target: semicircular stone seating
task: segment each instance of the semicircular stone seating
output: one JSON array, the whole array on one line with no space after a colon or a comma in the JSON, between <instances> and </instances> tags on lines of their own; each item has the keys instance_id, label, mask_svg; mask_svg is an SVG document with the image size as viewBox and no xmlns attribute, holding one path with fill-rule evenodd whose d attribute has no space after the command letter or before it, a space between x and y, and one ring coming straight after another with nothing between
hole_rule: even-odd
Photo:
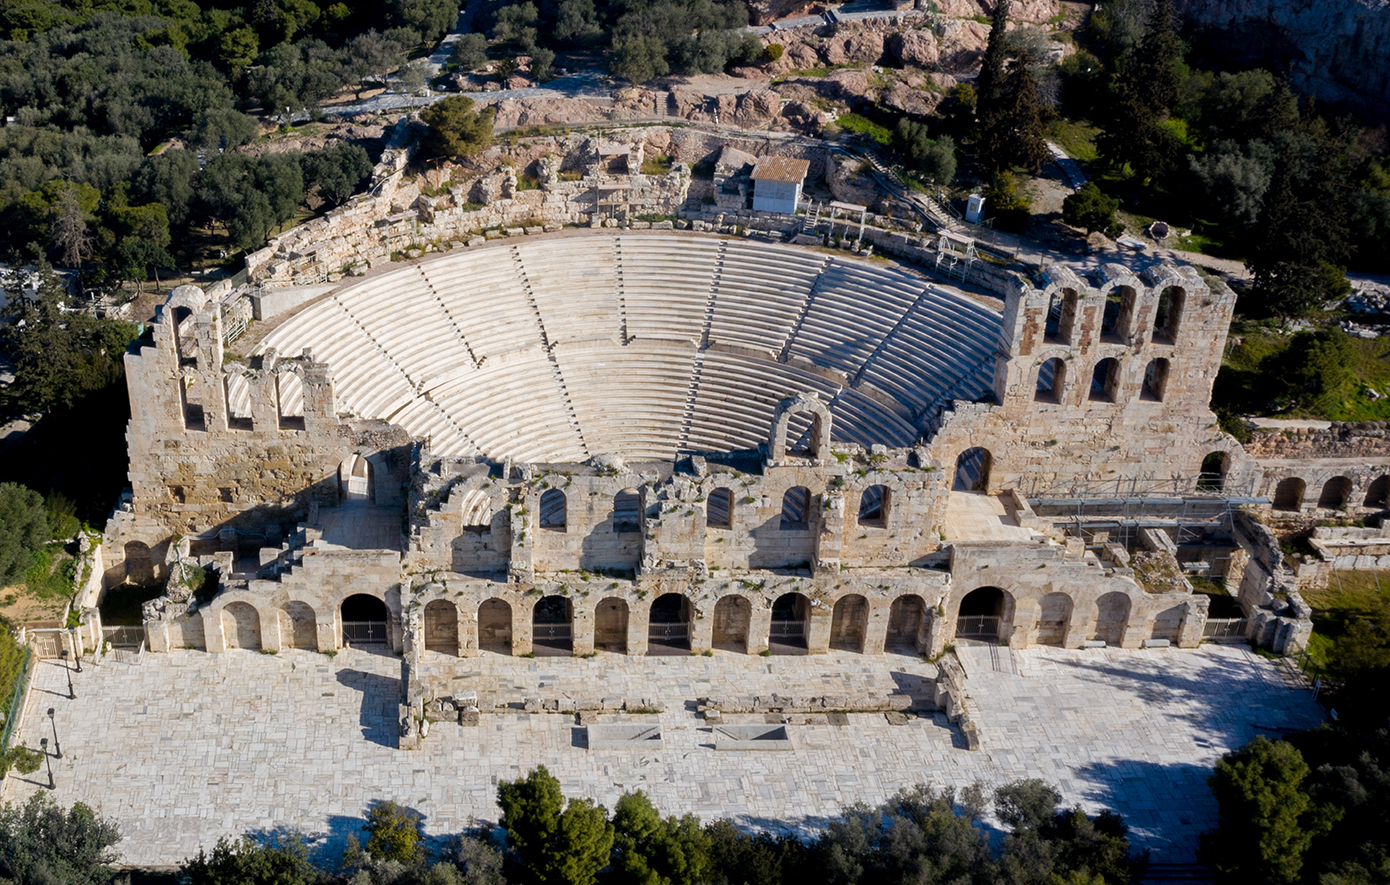
<instances>
[{"instance_id":1,"label":"semicircular stone seating","mask_svg":"<svg viewBox=\"0 0 1390 885\"><path fill-rule=\"evenodd\" d=\"M539 462L580 461L602 453L665 460L683 451L725 451L752 448L765 440L776 403L792 394L812 390L830 405L835 438L864 445L910 446L928 420L955 399L973 401L991 388L1000 313L898 268L798 248L690 235L595 234L591 236L506 243L448 255L346 284L272 329L256 348L296 356L307 350L331 367L341 413L388 420L429 441L435 454Z\"/></svg>"}]
</instances>

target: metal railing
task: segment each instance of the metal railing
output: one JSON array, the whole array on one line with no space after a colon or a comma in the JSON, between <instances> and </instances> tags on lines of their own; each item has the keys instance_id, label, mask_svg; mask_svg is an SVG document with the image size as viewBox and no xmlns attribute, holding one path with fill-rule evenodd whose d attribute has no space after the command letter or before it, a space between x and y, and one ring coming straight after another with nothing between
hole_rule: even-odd
<instances>
[{"instance_id":1,"label":"metal railing","mask_svg":"<svg viewBox=\"0 0 1390 885\"><path fill-rule=\"evenodd\" d=\"M30 650L25 649L20 671L6 709L3 730L0 734L0 751L7 750L11 739L21 717L24 698L32 668L34 656Z\"/></svg>"},{"instance_id":2,"label":"metal railing","mask_svg":"<svg viewBox=\"0 0 1390 885\"><path fill-rule=\"evenodd\" d=\"M572 642L573 636L572 624L566 623L554 624L538 623L533 625L533 642L543 642L549 644L558 644L566 642Z\"/></svg>"},{"instance_id":3,"label":"metal railing","mask_svg":"<svg viewBox=\"0 0 1390 885\"><path fill-rule=\"evenodd\" d=\"M388 623L383 621L349 622L345 621L343 625L343 642L348 645L359 644L386 644L388 640Z\"/></svg>"},{"instance_id":4,"label":"metal railing","mask_svg":"<svg viewBox=\"0 0 1390 885\"><path fill-rule=\"evenodd\" d=\"M689 643L690 635L689 624L678 622L676 623L650 623L648 635L649 641L656 641L667 644Z\"/></svg>"},{"instance_id":5,"label":"metal railing","mask_svg":"<svg viewBox=\"0 0 1390 885\"><path fill-rule=\"evenodd\" d=\"M787 620L785 621L773 621L770 626L770 637L771 641L791 642L805 642L806 622L801 620Z\"/></svg>"},{"instance_id":6,"label":"metal railing","mask_svg":"<svg viewBox=\"0 0 1390 885\"><path fill-rule=\"evenodd\" d=\"M1001 616L967 616L963 615L957 617L957 625L955 633L956 638L972 639L994 641L998 639Z\"/></svg>"},{"instance_id":7,"label":"metal railing","mask_svg":"<svg viewBox=\"0 0 1390 885\"><path fill-rule=\"evenodd\" d=\"M1247 618L1209 619L1205 623L1203 630L1203 639L1217 641L1234 640L1245 641L1249 622Z\"/></svg>"},{"instance_id":8,"label":"metal railing","mask_svg":"<svg viewBox=\"0 0 1390 885\"><path fill-rule=\"evenodd\" d=\"M146 638L145 628L141 626L102 626L102 639L114 648L138 648L143 644Z\"/></svg>"}]
</instances>

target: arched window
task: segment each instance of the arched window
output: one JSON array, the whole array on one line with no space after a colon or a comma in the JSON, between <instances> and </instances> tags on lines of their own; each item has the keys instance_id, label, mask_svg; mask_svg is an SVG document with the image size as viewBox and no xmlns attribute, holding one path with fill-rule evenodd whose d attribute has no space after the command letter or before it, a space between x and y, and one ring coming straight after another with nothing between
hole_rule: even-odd
<instances>
[{"instance_id":1,"label":"arched window","mask_svg":"<svg viewBox=\"0 0 1390 885\"><path fill-rule=\"evenodd\" d=\"M711 528L728 529L732 527L732 492L726 488L712 490L706 502L706 516L707 526Z\"/></svg>"},{"instance_id":2,"label":"arched window","mask_svg":"<svg viewBox=\"0 0 1390 885\"><path fill-rule=\"evenodd\" d=\"M1035 392L1035 401L1051 403L1060 403L1063 394L1066 366L1065 362L1059 358L1052 358L1043 362L1039 368Z\"/></svg>"},{"instance_id":3,"label":"arched window","mask_svg":"<svg viewBox=\"0 0 1390 885\"><path fill-rule=\"evenodd\" d=\"M1112 289L1107 295L1102 314L1101 336L1103 341L1111 343L1122 343L1122 334L1121 321L1123 310L1123 295L1121 289Z\"/></svg>"},{"instance_id":4,"label":"arched window","mask_svg":"<svg viewBox=\"0 0 1390 885\"><path fill-rule=\"evenodd\" d=\"M565 531L567 524L567 500L565 494L557 489L549 489L542 494L540 501L540 509L539 522L540 528L555 531Z\"/></svg>"},{"instance_id":5,"label":"arched window","mask_svg":"<svg viewBox=\"0 0 1390 885\"><path fill-rule=\"evenodd\" d=\"M1053 294L1050 302L1046 326L1045 339L1052 343L1073 343L1073 338L1078 301L1078 294L1073 289L1065 289Z\"/></svg>"},{"instance_id":6,"label":"arched window","mask_svg":"<svg viewBox=\"0 0 1390 885\"><path fill-rule=\"evenodd\" d=\"M1352 489L1352 484L1350 478L1343 476L1338 476L1330 479L1325 483L1319 498L1318 507L1322 509L1345 509L1349 501Z\"/></svg>"},{"instance_id":7,"label":"arched window","mask_svg":"<svg viewBox=\"0 0 1390 885\"><path fill-rule=\"evenodd\" d=\"M1368 488L1364 503L1364 507L1383 508L1390 506L1390 476L1383 476L1375 478Z\"/></svg>"},{"instance_id":8,"label":"arched window","mask_svg":"<svg viewBox=\"0 0 1390 885\"><path fill-rule=\"evenodd\" d=\"M251 405L251 387L246 375L230 374L225 377L224 388L228 428L234 430L253 430L253 423Z\"/></svg>"},{"instance_id":9,"label":"arched window","mask_svg":"<svg viewBox=\"0 0 1390 885\"><path fill-rule=\"evenodd\" d=\"M1162 401L1165 395L1169 369L1169 360L1162 358L1151 360L1146 369L1140 398L1151 401Z\"/></svg>"},{"instance_id":10,"label":"arched window","mask_svg":"<svg viewBox=\"0 0 1390 885\"><path fill-rule=\"evenodd\" d=\"M976 447L963 451L958 458L953 486L953 491L988 491L990 472L992 465L992 456L985 448Z\"/></svg>"},{"instance_id":11,"label":"arched window","mask_svg":"<svg viewBox=\"0 0 1390 885\"><path fill-rule=\"evenodd\" d=\"M780 525L780 529L795 530L807 528L807 523L810 498L809 490L805 487L797 486L787 490L783 497Z\"/></svg>"},{"instance_id":12,"label":"arched window","mask_svg":"<svg viewBox=\"0 0 1390 885\"><path fill-rule=\"evenodd\" d=\"M637 491L632 489L626 489L616 494L614 498L613 511L613 532L618 533L635 532L640 530L640 497Z\"/></svg>"},{"instance_id":13,"label":"arched window","mask_svg":"<svg viewBox=\"0 0 1390 885\"><path fill-rule=\"evenodd\" d=\"M1116 402L1119 386L1120 366L1119 361L1114 358L1107 358L1098 362L1094 368L1089 396L1089 400L1093 402Z\"/></svg>"},{"instance_id":14,"label":"arched window","mask_svg":"<svg viewBox=\"0 0 1390 885\"><path fill-rule=\"evenodd\" d=\"M1273 502L1273 508L1277 510L1295 512L1300 510L1307 486L1302 479L1291 477L1283 480L1276 486Z\"/></svg>"},{"instance_id":15,"label":"arched window","mask_svg":"<svg viewBox=\"0 0 1390 885\"><path fill-rule=\"evenodd\" d=\"M304 430L304 410L303 385L299 375L293 372L281 372L276 377L276 388L279 424L280 428L286 430Z\"/></svg>"},{"instance_id":16,"label":"arched window","mask_svg":"<svg viewBox=\"0 0 1390 885\"><path fill-rule=\"evenodd\" d=\"M884 485L874 485L865 489L861 495L858 517L859 526L883 528L887 525L889 498L889 491Z\"/></svg>"},{"instance_id":17,"label":"arched window","mask_svg":"<svg viewBox=\"0 0 1390 885\"><path fill-rule=\"evenodd\" d=\"M1211 491L1218 492L1223 490L1226 464L1226 452L1216 451L1210 453L1203 459L1197 484L1198 491Z\"/></svg>"},{"instance_id":18,"label":"arched window","mask_svg":"<svg viewBox=\"0 0 1390 885\"><path fill-rule=\"evenodd\" d=\"M1153 339L1155 343L1170 344L1176 343L1180 328L1185 301L1185 293L1180 287L1170 286L1161 293L1155 313Z\"/></svg>"}]
</instances>

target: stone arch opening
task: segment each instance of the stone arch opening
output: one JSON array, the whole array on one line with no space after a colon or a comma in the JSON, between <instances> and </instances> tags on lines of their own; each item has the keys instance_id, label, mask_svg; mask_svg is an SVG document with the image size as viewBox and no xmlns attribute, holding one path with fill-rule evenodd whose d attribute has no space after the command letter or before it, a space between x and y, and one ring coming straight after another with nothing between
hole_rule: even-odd
<instances>
[{"instance_id":1,"label":"stone arch opening","mask_svg":"<svg viewBox=\"0 0 1390 885\"><path fill-rule=\"evenodd\" d=\"M625 600L615 597L602 599L595 607L594 649L623 654L628 653L627 636L628 632L629 608Z\"/></svg>"},{"instance_id":2,"label":"stone arch opening","mask_svg":"<svg viewBox=\"0 0 1390 885\"><path fill-rule=\"evenodd\" d=\"M224 376L224 392L228 430L254 430L251 402L252 394L250 382L244 374L232 373Z\"/></svg>"},{"instance_id":3,"label":"stone arch opening","mask_svg":"<svg viewBox=\"0 0 1390 885\"><path fill-rule=\"evenodd\" d=\"M688 598L679 593L666 593L654 599L649 610L648 655L667 654L688 654L691 649L691 631L694 614L694 609Z\"/></svg>"},{"instance_id":4,"label":"stone arch opening","mask_svg":"<svg viewBox=\"0 0 1390 885\"><path fill-rule=\"evenodd\" d=\"M974 447L964 451L958 456L953 484L953 491L988 492L990 473L992 466L992 455L988 450L981 447Z\"/></svg>"},{"instance_id":5,"label":"stone arch opening","mask_svg":"<svg viewBox=\"0 0 1390 885\"><path fill-rule=\"evenodd\" d=\"M1227 454L1222 451L1214 451L1205 456L1201 465L1197 483L1197 491L1212 492L1219 492L1223 490L1227 463Z\"/></svg>"},{"instance_id":6,"label":"stone arch opening","mask_svg":"<svg viewBox=\"0 0 1390 885\"><path fill-rule=\"evenodd\" d=\"M545 530L562 532L567 530L567 499L565 493L557 489L549 489L543 493L540 500L539 527Z\"/></svg>"},{"instance_id":7,"label":"stone arch opening","mask_svg":"<svg viewBox=\"0 0 1390 885\"><path fill-rule=\"evenodd\" d=\"M791 424L799 423L799 419L804 417L808 422L806 428L799 434L789 425L787 440L787 454L791 456L810 459L818 459L822 457L820 441L823 432L822 427L823 417L817 412L804 411L791 414Z\"/></svg>"},{"instance_id":8,"label":"stone arch opening","mask_svg":"<svg viewBox=\"0 0 1390 885\"><path fill-rule=\"evenodd\" d=\"M478 621L479 649L506 655L511 655L513 642L512 631L512 611L510 603L498 598L491 598L481 603L478 610Z\"/></svg>"},{"instance_id":9,"label":"stone arch opening","mask_svg":"<svg viewBox=\"0 0 1390 885\"><path fill-rule=\"evenodd\" d=\"M176 352L182 365L196 365L196 344L194 343L193 312L191 308L181 305L173 308L173 334Z\"/></svg>"},{"instance_id":10,"label":"stone arch opening","mask_svg":"<svg viewBox=\"0 0 1390 885\"><path fill-rule=\"evenodd\" d=\"M869 612L869 606L865 597L857 594L850 594L842 597L836 602L833 610L830 641L830 648L835 649L863 653Z\"/></svg>"},{"instance_id":11,"label":"stone arch opening","mask_svg":"<svg viewBox=\"0 0 1390 885\"><path fill-rule=\"evenodd\" d=\"M1346 508L1350 500L1352 489L1352 482L1347 476L1337 476L1330 479L1325 483L1319 496L1318 507L1322 509L1331 509L1342 510Z\"/></svg>"},{"instance_id":12,"label":"stone arch opening","mask_svg":"<svg viewBox=\"0 0 1390 885\"><path fill-rule=\"evenodd\" d=\"M859 526L878 528L887 528L888 522L890 499L890 491L885 485L872 485L865 489L861 495L857 521Z\"/></svg>"},{"instance_id":13,"label":"stone arch opening","mask_svg":"<svg viewBox=\"0 0 1390 885\"><path fill-rule=\"evenodd\" d=\"M707 528L730 529L732 525L732 511L733 507L732 492L726 488L718 488L711 492L706 502L706 516Z\"/></svg>"},{"instance_id":14,"label":"stone arch opening","mask_svg":"<svg viewBox=\"0 0 1390 885\"><path fill-rule=\"evenodd\" d=\"M810 623L810 600L804 595L797 592L789 592L777 597L772 607L769 640L769 648L773 654L806 654L808 646L808 634Z\"/></svg>"},{"instance_id":15,"label":"stone arch opening","mask_svg":"<svg viewBox=\"0 0 1390 885\"><path fill-rule=\"evenodd\" d=\"M1176 286L1171 286L1164 289L1160 296L1155 313L1153 339L1154 343L1169 344L1176 343L1180 330L1185 301L1185 290Z\"/></svg>"},{"instance_id":16,"label":"stone arch opening","mask_svg":"<svg viewBox=\"0 0 1390 885\"><path fill-rule=\"evenodd\" d=\"M366 503L371 500L372 474L372 465L368 459L359 454L354 454L342 462L339 471L340 502L344 504L353 503Z\"/></svg>"},{"instance_id":17,"label":"stone arch opening","mask_svg":"<svg viewBox=\"0 0 1390 885\"><path fill-rule=\"evenodd\" d=\"M1066 635L1073 612L1073 599L1065 593L1055 592L1044 596L1040 602L1040 615L1036 643L1042 645L1062 647L1065 643Z\"/></svg>"},{"instance_id":18,"label":"stone arch opening","mask_svg":"<svg viewBox=\"0 0 1390 885\"><path fill-rule=\"evenodd\" d=\"M1123 343L1122 315L1124 310L1124 297L1122 288L1115 288L1107 292L1102 313L1101 332L1101 341L1108 343Z\"/></svg>"},{"instance_id":19,"label":"stone arch opening","mask_svg":"<svg viewBox=\"0 0 1390 885\"><path fill-rule=\"evenodd\" d=\"M1390 476L1383 475L1370 482L1363 506L1373 508L1385 508L1390 505Z\"/></svg>"},{"instance_id":20,"label":"stone arch opening","mask_svg":"<svg viewBox=\"0 0 1390 885\"><path fill-rule=\"evenodd\" d=\"M1120 366L1118 359L1111 357L1107 357L1096 364L1093 371L1088 399L1092 402L1116 402L1119 388Z\"/></svg>"},{"instance_id":21,"label":"stone arch opening","mask_svg":"<svg viewBox=\"0 0 1390 885\"><path fill-rule=\"evenodd\" d=\"M641 509L640 496L636 489L625 489L615 494L613 501L613 532L618 533L628 533L640 531L640 513Z\"/></svg>"},{"instance_id":22,"label":"stone arch opening","mask_svg":"<svg viewBox=\"0 0 1390 885\"><path fill-rule=\"evenodd\" d=\"M1073 337L1079 297L1075 290L1068 288L1052 294L1049 302L1048 315L1045 327L1045 340L1050 343L1073 343Z\"/></svg>"},{"instance_id":23,"label":"stone arch opening","mask_svg":"<svg viewBox=\"0 0 1390 885\"><path fill-rule=\"evenodd\" d=\"M1146 368L1141 393L1141 398L1147 401L1162 402L1165 397L1169 374L1169 361L1164 358L1157 358L1150 361Z\"/></svg>"},{"instance_id":24,"label":"stone arch opening","mask_svg":"<svg viewBox=\"0 0 1390 885\"><path fill-rule=\"evenodd\" d=\"M314 651L318 650L316 615L311 606L301 601L291 601L282 605L279 610L280 641L281 647Z\"/></svg>"},{"instance_id":25,"label":"stone arch opening","mask_svg":"<svg viewBox=\"0 0 1390 885\"><path fill-rule=\"evenodd\" d=\"M152 555L148 545L138 541L131 541L124 544L124 563L125 581L140 585L147 585L155 583L154 564Z\"/></svg>"},{"instance_id":26,"label":"stone arch opening","mask_svg":"<svg viewBox=\"0 0 1390 885\"><path fill-rule=\"evenodd\" d=\"M926 609L925 601L919 595L911 594L894 599L890 607L885 649L914 655L919 651L925 625Z\"/></svg>"},{"instance_id":27,"label":"stone arch opening","mask_svg":"<svg viewBox=\"0 0 1390 885\"><path fill-rule=\"evenodd\" d=\"M1280 481L1276 487L1273 499L1273 508L1280 511L1297 512L1301 509L1306 490L1306 484L1301 478L1290 477Z\"/></svg>"},{"instance_id":28,"label":"stone arch opening","mask_svg":"<svg viewBox=\"0 0 1390 885\"><path fill-rule=\"evenodd\" d=\"M1121 592L1109 592L1098 598L1096 605L1097 614L1095 627L1091 639L1103 641L1108 645L1117 646L1122 644L1125 631L1128 625L1131 603L1129 596Z\"/></svg>"},{"instance_id":29,"label":"stone arch opening","mask_svg":"<svg viewBox=\"0 0 1390 885\"><path fill-rule=\"evenodd\" d=\"M424 644L426 650L456 656L459 649L458 609L453 602L443 599L435 599L426 604L423 614Z\"/></svg>"},{"instance_id":30,"label":"stone arch opening","mask_svg":"<svg viewBox=\"0 0 1390 885\"><path fill-rule=\"evenodd\" d=\"M1008 612L1009 594L1000 588L987 586L973 590L962 598L958 610L955 637L961 639L970 639L991 642L998 642L1007 635L1005 631Z\"/></svg>"},{"instance_id":31,"label":"stone arch opening","mask_svg":"<svg viewBox=\"0 0 1390 885\"><path fill-rule=\"evenodd\" d=\"M389 643L389 609L381 599L367 594L354 594L345 598L341 604L340 609L343 630L342 637L343 644L347 646L382 645Z\"/></svg>"},{"instance_id":32,"label":"stone arch opening","mask_svg":"<svg viewBox=\"0 0 1390 885\"><path fill-rule=\"evenodd\" d=\"M1052 358L1044 361L1039 367L1035 391L1035 402L1060 403L1063 395L1066 367L1065 361L1059 358Z\"/></svg>"},{"instance_id":33,"label":"stone arch opening","mask_svg":"<svg viewBox=\"0 0 1390 885\"><path fill-rule=\"evenodd\" d=\"M546 596L539 600L533 608L533 650L536 655L548 655L553 656L573 654L573 606L568 598L561 596Z\"/></svg>"},{"instance_id":34,"label":"stone arch opening","mask_svg":"<svg viewBox=\"0 0 1390 885\"><path fill-rule=\"evenodd\" d=\"M832 416L827 406L814 393L802 393L782 400L776 409L770 431L768 450L772 463L783 462L790 458L800 458L819 460L829 457L829 447L831 438Z\"/></svg>"},{"instance_id":35,"label":"stone arch opening","mask_svg":"<svg viewBox=\"0 0 1390 885\"><path fill-rule=\"evenodd\" d=\"M259 614L253 606L243 601L234 601L229 603L222 609L221 618L225 646L229 649L234 648L257 650L262 649L262 643Z\"/></svg>"},{"instance_id":36,"label":"stone arch opening","mask_svg":"<svg viewBox=\"0 0 1390 885\"><path fill-rule=\"evenodd\" d=\"M713 645L717 648L733 651L747 652L748 640L751 617L751 603L745 598L734 594L719 599L715 606L713 617Z\"/></svg>"},{"instance_id":37,"label":"stone arch opening","mask_svg":"<svg viewBox=\"0 0 1390 885\"><path fill-rule=\"evenodd\" d=\"M808 526L810 495L809 489L803 486L795 486L784 492L779 527L783 530L805 530Z\"/></svg>"}]
</instances>

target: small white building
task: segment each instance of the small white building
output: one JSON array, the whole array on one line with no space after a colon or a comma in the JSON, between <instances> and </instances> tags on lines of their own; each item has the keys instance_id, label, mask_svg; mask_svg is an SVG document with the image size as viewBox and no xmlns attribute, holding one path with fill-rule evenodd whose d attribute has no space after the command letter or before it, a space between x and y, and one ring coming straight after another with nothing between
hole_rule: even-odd
<instances>
[{"instance_id":1,"label":"small white building","mask_svg":"<svg viewBox=\"0 0 1390 885\"><path fill-rule=\"evenodd\" d=\"M753 210L787 214L794 214L800 199L804 180L809 168L808 160L779 157L767 157L759 160L751 176L754 182Z\"/></svg>"}]
</instances>

